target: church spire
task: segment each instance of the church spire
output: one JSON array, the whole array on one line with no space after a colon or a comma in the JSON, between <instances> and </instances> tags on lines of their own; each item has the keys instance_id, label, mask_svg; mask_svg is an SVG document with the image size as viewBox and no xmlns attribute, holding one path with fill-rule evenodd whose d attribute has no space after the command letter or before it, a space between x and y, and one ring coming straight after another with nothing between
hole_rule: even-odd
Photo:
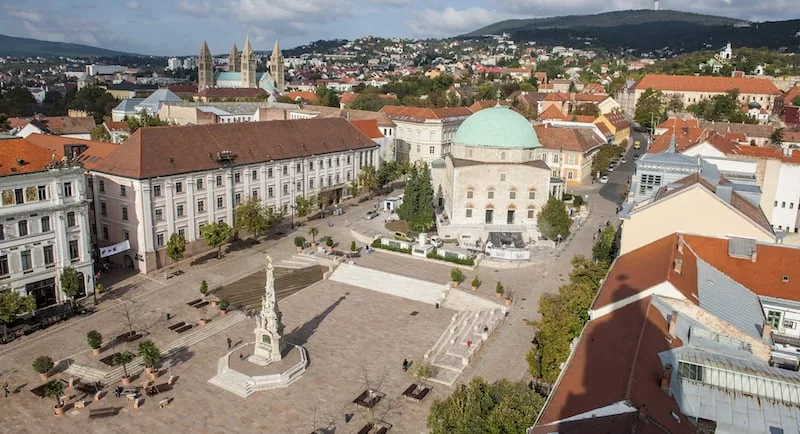
<instances>
[{"instance_id":1,"label":"church spire","mask_svg":"<svg viewBox=\"0 0 800 434\"><path fill-rule=\"evenodd\" d=\"M270 74L276 90L279 92L284 92L285 68L284 59L280 50L278 41L276 38L270 58Z\"/></svg>"},{"instance_id":2,"label":"church spire","mask_svg":"<svg viewBox=\"0 0 800 434\"><path fill-rule=\"evenodd\" d=\"M243 51L241 55L241 82L240 86L243 88L254 88L258 87L256 80L256 60L250 43L249 36L248 36L245 43Z\"/></svg>"},{"instance_id":3,"label":"church spire","mask_svg":"<svg viewBox=\"0 0 800 434\"><path fill-rule=\"evenodd\" d=\"M237 45L234 43L229 56L228 61L228 72L240 72L240 55L237 48Z\"/></svg>"},{"instance_id":4,"label":"church spire","mask_svg":"<svg viewBox=\"0 0 800 434\"><path fill-rule=\"evenodd\" d=\"M211 54L206 41L204 40L202 44L198 61L198 91L213 87L214 80L213 71L213 58Z\"/></svg>"}]
</instances>

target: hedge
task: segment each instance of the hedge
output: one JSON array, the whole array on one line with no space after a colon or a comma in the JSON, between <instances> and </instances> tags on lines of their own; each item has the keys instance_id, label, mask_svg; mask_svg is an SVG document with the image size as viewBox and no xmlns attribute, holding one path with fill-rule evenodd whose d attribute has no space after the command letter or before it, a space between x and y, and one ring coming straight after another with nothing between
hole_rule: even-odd
<instances>
[{"instance_id":1,"label":"hedge","mask_svg":"<svg viewBox=\"0 0 800 434\"><path fill-rule=\"evenodd\" d=\"M466 266L475 266L475 257L470 257L466 259L462 259L457 257L449 256L442 257L437 254L437 249L432 249L426 256L430 259L434 259Z\"/></svg>"},{"instance_id":2,"label":"hedge","mask_svg":"<svg viewBox=\"0 0 800 434\"><path fill-rule=\"evenodd\" d=\"M390 245L386 245L382 244L381 239L377 239L372 242L371 247L375 248L402 253L409 254L411 253L411 248L405 248L397 247Z\"/></svg>"}]
</instances>

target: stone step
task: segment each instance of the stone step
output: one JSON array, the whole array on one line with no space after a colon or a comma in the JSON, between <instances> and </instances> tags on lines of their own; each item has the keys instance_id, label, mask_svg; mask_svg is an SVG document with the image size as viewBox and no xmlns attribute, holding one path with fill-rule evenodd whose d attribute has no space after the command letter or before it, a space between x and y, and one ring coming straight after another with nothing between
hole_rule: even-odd
<instances>
[{"instance_id":1,"label":"stone step","mask_svg":"<svg viewBox=\"0 0 800 434\"><path fill-rule=\"evenodd\" d=\"M241 397L246 398L252 393L252 386L251 382L228 371L221 374L218 374L208 380L208 382Z\"/></svg>"},{"instance_id":2,"label":"stone step","mask_svg":"<svg viewBox=\"0 0 800 434\"><path fill-rule=\"evenodd\" d=\"M85 383L94 383L100 381L100 382L104 381L106 375L106 371L74 363L72 363L64 372L70 376L78 378Z\"/></svg>"}]
</instances>

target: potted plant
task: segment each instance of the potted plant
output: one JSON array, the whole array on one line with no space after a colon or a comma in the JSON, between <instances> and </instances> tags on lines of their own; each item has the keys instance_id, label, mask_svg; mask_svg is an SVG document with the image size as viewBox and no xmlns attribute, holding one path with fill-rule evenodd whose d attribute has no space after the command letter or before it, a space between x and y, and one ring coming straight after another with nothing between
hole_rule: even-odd
<instances>
[{"instance_id":1,"label":"potted plant","mask_svg":"<svg viewBox=\"0 0 800 434\"><path fill-rule=\"evenodd\" d=\"M333 249L334 243L333 239L329 237L326 241L326 248L328 252L331 252Z\"/></svg>"},{"instance_id":2,"label":"potted plant","mask_svg":"<svg viewBox=\"0 0 800 434\"><path fill-rule=\"evenodd\" d=\"M316 237L319 233L319 231L317 227L311 227L308 232L311 237L312 237L312 241L311 244L312 248L316 249L317 246Z\"/></svg>"},{"instance_id":3,"label":"potted plant","mask_svg":"<svg viewBox=\"0 0 800 434\"><path fill-rule=\"evenodd\" d=\"M205 279L201 283L200 287L200 291L202 296L205 297L208 291L208 285Z\"/></svg>"},{"instance_id":4,"label":"potted plant","mask_svg":"<svg viewBox=\"0 0 800 434\"><path fill-rule=\"evenodd\" d=\"M452 284L452 287L457 287L463 279L463 272L458 268L453 268L450 272L450 276Z\"/></svg>"},{"instance_id":5,"label":"potted plant","mask_svg":"<svg viewBox=\"0 0 800 434\"><path fill-rule=\"evenodd\" d=\"M139 343L139 354L144 363L147 374L155 378L155 363L161 359L161 354L159 349L150 339Z\"/></svg>"},{"instance_id":6,"label":"potted plant","mask_svg":"<svg viewBox=\"0 0 800 434\"><path fill-rule=\"evenodd\" d=\"M50 380L44 384L43 392L44 396L56 399L57 404L54 407L55 415L62 415L64 412L64 406L61 401L61 396L63 395L65 387L64 383L58 380Z\"/></svg>"},{"instance_id":7,"label":"potted plant","mask_svg":"<svg viewBox=\"0 0 800 434\"><path fill-rule=\"evenodd\" d=\"M351 244L350 248L351 252L355 252L357 251L357 247L356 242L354 239L352 242L351 240Z\"/></svg>"},{"instance_id":8,"label":"potted plant","mask_svg":"<svg viewBox=\"0 0 800 434\"><path fill-rule=\"evenodd\" d=\"M230 304L227 300L223 299L219 301L219 308L220 314L221 316L225 316L230 305Z\"/></svg>"},{"instance_id":9,"label":"potted plant","mask_svg":"<svg viewBox=\"0 0 800 434\"><path fill-rule=\"evenodd\" d=\"M102 335L95 330L92 330L87 333L87 340L88 344L92 350L93 355L96 356L100 355L102 344Z\"/></svg>"},{"instance_id":10,"label":"potted plant","mask_svg":"<svg viewBox=\"0 0 800 434\"><path fill-rule=\"evenodd\" d=\"M103 284L101 283L99 283L95 285L95 289L98 294L102 294L105 292L105 288Z\"/></svg>"},{"instance_id":11,"label":"potted plant","mask_svg":"<svg viewBox=\"0 0 800 434\"><path fill-rule=\"evenodd\" d=\"M496 295L497 297L501 297L504 293L505 291L503 286L501 282L498 282L496 286Z\"/></svg>"},{"instance_id":12,"label":"potted plant","mask_svg":"<svg viewBox=\"0 0 800 434\"><path fill-rule=\"evenodd\" d=\"M43 382L47 381L48 376L49 372L53 369L54 365L53 361L50 357L46 356L40 356L34 360L32 365L35 371L40 374L40 378Z\"/></svg>"},{"instance_id":13,"label":"potted plant","mask_svg":"<svg viewBox=\"0 0 800 434\"><path fill-rule=\"evenodd\" d=\"M473 291L477 291L477 290L481 285L482 283L478 276L477 275L472 279L471 283L471 287Z\"/></svg>"},{"instance_id":14,"label":"potted plant","mask_svg":"<svg viewBox=\"0 0 800 434\"><path fill-rule=\"evenodd\" d=\"M435 374L434 369L431 365L425 362L419 362L413 364L412 371L412 375L416 378L417 382L415 385L417 390L421 390L427 387L427 380Z\"/></svg>"},{"instance_id":15,"label":"potted plant","mask_svg":"<svg viewBox=\"0 0 800 434\"><path fill-rule=\"evenodd\" d=\"M297 253L301 253L305 245L305 238L301 236L296 236L294 239L294 243L297 249Z\"/></svg>"},{"instance_id":16,"label":"potted plant","mask_svg":"<svg viewBox=\"0 0 800 434\"><path fill-rule=\"evenodd\" d=\"M112 362L115 366L122 366L123 370L122 385L128 385L131 383L131 379L127 371L127 363L130 363L134 358L134 354L128 351L124 351L114 355Z\"/></svg>"},{"instance_id":17,"label":"potted plant","mask_svg":"<svg viewBox=\"0 0 800 434\"><path fill-rule=\"evenodd\" d=\"M201 313L201 316L199 320L199 325L204 327L207 323L207 306L205 306L200 309Z\"/></svg>"},{"instance_id":18,"label":"potted plant","mask_svg":"<svg viewBox=\"0 0 800 434\"><path fill-rule=\"evenodd\" d=\"M512 298L510 293L504 297L505 303L508 307L509 306L512 304Z\"/></svg>"}]
</instances>

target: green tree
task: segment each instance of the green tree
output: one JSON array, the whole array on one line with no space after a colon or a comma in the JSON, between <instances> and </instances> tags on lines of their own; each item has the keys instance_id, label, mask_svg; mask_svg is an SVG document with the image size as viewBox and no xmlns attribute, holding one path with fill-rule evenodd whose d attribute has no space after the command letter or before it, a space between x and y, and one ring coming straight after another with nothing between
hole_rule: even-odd
<instances>
[{"instance_id":1,"label":"green tree","mask_svg":"<svg viewBox=\"0 0 800 434\"><path fill-rule=\"evenodd\" d=\"M64 268L61 270L60 281L61 290L72 302L77 296L80 289L81 278L75 268L69 266Z\"/></svg>"},{"instance_id":2,"label":"green tree","mask_svg":"<svg viewBox=\"0 0 800 434\"><path fill-rule=\"evenodd\" d=\"M78 90L68 108L89 112L88 113L95 118L95 123L99 124L103 122L105 117L109 116L112 110L119 102L114 96L101 87L90 85Z\"/></svg>"},{"instance_id":3,"label":"green tree","mask_svg":"<svg viewBox=\"0 0 800 434\"><path fill-rule=\"evenodd\" d=\"M791 104L793 106L800 106L800 94L792 99Z\"/></svg>"},{"instance_id":4,"label":"green tree","mask_svg":"<svg viewBox=\"0 0 800 434\"><path fill-rule=\"evenodd\" d=\"M770 136L770 138L771 142L775 145L780 145L783 143L784 133L784 128L776 128Z\"/></svg>"},{"instance_id":5,"label":"green tree","mask_svg":"<svg viewBox=\"0 0 800 434\"><path fill-rule=\"evenodd\" d=\"M160 120L160 119L156 114L155 116L151 115L145 110L141 110L138 117L131 117L127 119L128 128L131 134L137 130L142 127L149 126L165 126L169 125L169 122Z\"/></svg>"},{"instance_id":6,"label":"green tree","mask_svg":"<svg viewBox=\"0 0 800 434\"><path fill-rule=\"evenodd\" d=\"M45 383L43 387L43 393L45 397L52 398L56 399L56 407L62 407L61 401L61 397L63 394L65 389L65 385L62 381L58 380L50 380Z\"/></svg>"},{"instance_id":7,"label":"green tree","mask_svg":"<svg viewBox=\"0 0 800 434\"><path fill-rule=\"evenodd\" d=\"M303 217L308 215L312 205L310 201L303 196L297 196L295 200L295 210L298 217Z\"/></svg>"},{"instance_id":8,"label":"green tree","mask_svg":"<svg viewBox=\"0 0 800 434\"><path fill-rule=\"evenodd\" d=\"M545 400L521 382L510 382L504 379L490 384L480 377L475 377L466 385L459 385L451 395L441 400L436 400L432 403L428 420L428 427L432 434L510 433L524 433L527 428L533 425Z\"/></svg>"},{"instance_id":9,"label":"green tree","mask_svg":"<svg viewBox=\"0 0 800 434\"><path fill-rule=\"evenodd\" d=\"M0 291L0 323L6 324L10 323L19 316L32 312L36 307L35 298L31 295L21 295L18 291L5 288ZM5 336L5 327L4 329L4 338Z\"/></svg>"},{"instance_id":10,"label":"green tree","mask_svg":"<svg viewBox=\"0 0 800 434\"><path fill-rule=\"evenodd\" d=\"M377 184L382 187L397 179L399 176L399 170L397 162L393 161L387 161L382 164L378 170L377 175Z\"/></svg>"},{"instance_id":11,"label":"green tree","mask_svg":"<svg viewBox=\"0 0 800 434\"><path fill-rule=\"evenodd\" d=\"M683 98L680 94L671 94L667 99L665 109L668 111L676 112L680 111L684 109L684 105Z\"/></svg>"},{"instance_id":12,"label":"green tree","mask_svg":"<svg viewBox=\"0 0 800 434\"><path fill-rule=\"evenodd\" d=\"M373 194L375 190L378 186L378 174L374 166L366 166L359 172L358 179L359 186L368 193L370 199L372 199Z\"/></svg>"},{"instance_id":13,"label":"green tree","mask_svg":"<svg viewBox=\"0 0 800 434\"><path fill-rule=\"evenodd\" d=\"M426 164L413 165L410 170L408 182L406 184L403 202L398 210L398 216L407 223L412 230L420 232L424 232L430 229L434 223L434 194L430 176L430 170Z\"/></svg>"},{"instance_id":14,"label":"green tree","mask_svg":"<svg viewBox=\"0 0 800 434\"><path fill-rule=\"evenodd\" d=\"M561 240L565 239L569 233L571 221L564 202L552 196L551 196L546 204L542 209L537 216L537 222L540 232L547 238L551 240L558 240L560 234Z\"/></svg>"},{"instance_id":15,"label":"green tree","mask_svg":"<svg viewBox=\"0 0 800 434\"><path fill-rule=\"evenodd\" d=\"M648 129L653 129L662 122L665 114L664 105L664 97L663 92L649 88L640 96L636 104L634 119L639 124Z\"/></svg>"},{"instance_id":16,"label":"green tree","mask_svg":"<svg viewBox=\"0 0 800 434\"><path fill-rule=\"evenodd\" d=\"M36 100L27 88L20 86L12 87L4 91L0 89L0 113L3 113L9 116L23 116L33 114L36 104Z\"/></svg>"},{"instance_id":17,"label":"green tree","mask_svg":"<svg viewBox=\"0 0 800 434\"><path fill-rule=\"evenodd\" d=\"M111 141L111 137L108 131L103 124L94 127L91 133L91 140L98 141L109 142Z\"/></svg>"},{"instance_id":18,"label":"green tree","mask_svg":"<svg viewBox=\"0 0 800 434\"><path fill-rule=\"evenodd\" d=\"M316 88L316 94L319 99L319 104L324 106L333 107L340 107L340 101L338 93L334 90L329 88L324 84L321 85Z\"/></svg>"},{"instance_id":19,"label":"green tree","mask_svg":"<svg viewBox=\"0 0 800 434\"><path fill-rule=\"evenodd\" d=\"M268 229L271 223L268 209L264 207L259 199L255 198L251 198L237 207L235 214L235 225L236 229L244 229L249 233L257 238L262 233Z\"/></svg>"},{"instance_id":20,"label":"green tree","mask_svg":"<svg viewBox=\"0 0 800 434\"><path fill-rule=\"evenodd\" d=\"M171 234L171 235L166 246L166 255L174 262L179 262L184 256L186 248L186 243L184 237L176 232Z\"/></svg>"},{"instance_id":21,"label":"green tree","mask_svg":"<svg viewBox=\"0 0 800 434\"><path fill-rule=\"evenodd\" d=\"M112 363L116 366L122 366L123 368L124 377L129 377L127 370L127 364L134 360L134 354L128 351L124 351L115 354L112 359Z\"/></svg>"},{"instance_id":22,"label":"green tree","mask_svg":"<svg viewBox=\"0 0 800 434\"><path fill-rule=\"evenodd\" d=\"M145 366L151 368L161 359L162 355L159 348L150 340L147 340L140 343L138 347L139 355L142 359Z\"/></svg>"},{"instance_id":23,"label":"green tree","mask_svg":"<svg viewBox=\"0 0 800 434\"><path fill-rule=\"evenodd\" d=\"M4 113L0 113L0 131L5 132L11 129L11 127L8 121L8 116Z\"/></svg>"},{"instance_id":24,"label":"green tree","mask_svg":"<svg viewBox=\"0 0 800 434\"><path fill-rule=\"evenodd\" d=\"M209 246L217 249L217 258L221 258L222 255L221 250L221 246L231 238L234 233L234 229L232 228L224 222L216 222L218 223L206 224L201 229L201 235Z\"/></svg>"},{"instance_id":25,"label":"green tree","mask_svg":"<svg viewBox=\"0 0 800 434\"><path fill-rule=\"evenodd\" d=\"M596 240L592 250L592 255L595 261L599 261L612 262L614 251L613 253L614 242L616 235L616 229L612 226L607 226L602 232L597 240Z\"/></svg>"}]
</instances>

